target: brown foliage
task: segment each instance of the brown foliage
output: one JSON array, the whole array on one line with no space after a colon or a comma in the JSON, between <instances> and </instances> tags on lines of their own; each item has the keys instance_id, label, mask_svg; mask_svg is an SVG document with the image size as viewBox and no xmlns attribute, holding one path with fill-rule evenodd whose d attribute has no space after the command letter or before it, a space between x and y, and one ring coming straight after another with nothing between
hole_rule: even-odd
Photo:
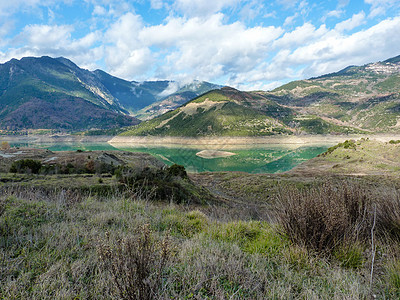
<instances>
[{"instance_id":1,"label":"brown foliage","mask_svg":"<svg viewBox=\"0 0 400 300\"><path fill-rule=\"evenodd\" d=\"M370 231L371 217L370 213L371 203L365 192L360 186L344 184L337 186L328 183L320 187L301 191L294 189L281 190L278 196L278 207L276 211L277 221L281 226L285 235L292 241L299 244L320 252L330 252L340 243L351 240L362 240L367 238Z\"/></svg>"},{"instance_id":2,"label":"brown foliage","mask_svg":"<svg viewBox=\"0 0 400 300\"><path fill-rule=\"evenodd\" d=\"M136 236L130 238L120 239L113 243L108 242L102 244L99 249L100 258L103 262L103 269L111 272L115 287L121 299L135 299L139 300L153 299L156 297L161 286L163 272L170 258L170 244L167 236L162 242L156 242L148 225L144 225Z\"/></svg>"}]
</instances>

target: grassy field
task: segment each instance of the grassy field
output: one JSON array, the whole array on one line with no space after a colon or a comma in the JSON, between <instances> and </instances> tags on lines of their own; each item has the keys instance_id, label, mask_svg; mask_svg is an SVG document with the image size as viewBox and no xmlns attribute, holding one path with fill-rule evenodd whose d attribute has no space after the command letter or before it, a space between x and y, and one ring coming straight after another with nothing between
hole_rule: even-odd
<instances>
[{"instance_id":1,"label":"grassy field","mask_svg":"<svg viewBox=\"0 0 400 300\"><path fill-rule=\"evenodd\" d=\"M70 174L27 174L28 169L21 169L18 173L0 173L0 299L371 299L394 299L400 297L400 178L394 173L363 176L352 176L330 172L310 174L315 162L310 162L309 173L296 170L283 174L269 174L253 175L237 172L187 174L180 166L166 167L155 165L151 168L139 167L131 160L130 166L100 173L79 173L77 168L69 170ZM396 158L397 141L382 144L365 141L347 142L332 148L316 160L330 161L341 153L358 155L357 149L381 152L385 159ZM91 159L95 161L99 157L105 162L103 153L91 153ZM74 153L87 159L88 153ZM114 162L124 156L115 155ZM386 153L379 150L387 147Z\"/></svg>"}]
</instances>

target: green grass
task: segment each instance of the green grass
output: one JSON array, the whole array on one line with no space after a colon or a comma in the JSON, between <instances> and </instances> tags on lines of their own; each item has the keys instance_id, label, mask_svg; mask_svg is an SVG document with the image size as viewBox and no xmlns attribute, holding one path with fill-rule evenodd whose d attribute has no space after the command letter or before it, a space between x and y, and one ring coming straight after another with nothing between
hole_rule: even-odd
<instances>
[{"instance_id":1,"label":"green grass","mask_svg":"<svg viewBox=\"0 0 400 300\"><path fill-rule=\"evenodd\" d=\"M149 121L146 121L121 134L122 136L141 135L187 136L191 137L200 136L265 136L284 133L288 134L292 133L282 124L277 126L272 118L268 117L260 112L237 104L232 102L227 102L222 108L218 109L214 107L206 111L199 109L195 115L187 115L178 109L172 112L167 113L162 116ZM170 120L164 124L165 120Z\"/></svg>"},{"instance_id":2,"label":"green grass","mask_svg":"<svg viewBox=\"0 0 400 300\"><path fill-rule=\"evenodd\" d=\"M1 206L0 239L0 297L7 299L91 299L107 299L118 296L112 276L99 257L99 249L104 249L122 239L130 238L142 226L149 226L154 241L163 241L167 235L171 246L171 258L162 274L162 287L156 297L185 299L196 298L218 299L222 296L235 299L286 298L367 298L370 292L368 280L363 277L368 270L368 248L361 244L353 244L337 248L332 257L326 257L293 243L283 234L281 227L266 221L242 220L221 206L213 206L212 211L206 206L180 206L172 204L151 203L143 199L130 197L116 192L108 197L84 196L79 197L63 192L50 193L28 188L15 188L2 189ZM380 297L394 297L399 290L397 271L399 260L393 259L385 263L379 254L377 260L378 268L384 272L384 278L376 277L373 291ZM217 217L216 210L229 216ZM239 176L230 176L225 180L237 180ZM390 249L397 249L395 245Z\"/></svg>"}]
</instances>

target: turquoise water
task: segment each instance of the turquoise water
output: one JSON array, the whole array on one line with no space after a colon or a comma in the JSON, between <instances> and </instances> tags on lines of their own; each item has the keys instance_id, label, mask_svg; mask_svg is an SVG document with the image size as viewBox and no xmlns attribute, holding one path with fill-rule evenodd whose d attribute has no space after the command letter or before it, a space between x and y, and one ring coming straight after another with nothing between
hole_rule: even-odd
<instances>
[{"instance_id":1,"label":"turquoise water","mask_svg":"<svg viewBox=\"0 0 400 300\"><path fill-rule=\"evenodd\" d=\"M134 152L143 152L148 153L158 158L164 162L170 165L174 163L182 165L190 172L221 171L241 171L251 173L278 173L290 170L297 165L305 161L315 157L319 154L327 150L330 145L322 146L304 146L296 148L282 145L276 145L258 146L254 148L243 149L239 147L237 149L233 146L228 149L215 149L235 153L233 156L208 159L197 156L196 153L205 149L188 147L175 148L157 146L153 147L146 146L116 148L106 143L61 143L53 144L23 143L9 143L13 146L26 147L46 148L52 151L74 151L79 149L84 151L105 150L122 150Z\"/></svg>"}]
</instances>

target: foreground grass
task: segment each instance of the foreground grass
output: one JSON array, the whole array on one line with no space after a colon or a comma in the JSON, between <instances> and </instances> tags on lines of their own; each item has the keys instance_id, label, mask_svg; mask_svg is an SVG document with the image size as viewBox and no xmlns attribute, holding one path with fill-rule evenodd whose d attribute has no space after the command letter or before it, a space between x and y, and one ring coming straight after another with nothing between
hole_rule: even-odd
<instances>
[{"instance_id":1,"label":"foreground grass","mask_svg":"<svg viewBox=\"0 0 400 300\"><path fill-rule=\"evenodd\" d=\"M374 282L369 281L370 263L370 252L367 246L355 244L341 248L331 257L322 256L295 244L281 234L281 228L262 221L246 221L236 220L224 222L206 215L200 207L186 207L169 204L151 203L142 199L132 199L117 195L105 198L86 196L81 198L67 192L54 193L25 189L8 188L2 190L0 213L0 299L120 299L121 295L115 284L115 276L101 253L111 250L111 263L117 262L112 258L119 255L114 250L126 251L121 241L136 240L142 228L147 228L155 249L164 241L168 241L168 260L160 272L160 284L151 298L200 299L345 299L365 299L374 294L379 298L395 298L400 296L400 262L396 246L386 246L380 243L376 257Z\"/></svg>"}]
</instances>

